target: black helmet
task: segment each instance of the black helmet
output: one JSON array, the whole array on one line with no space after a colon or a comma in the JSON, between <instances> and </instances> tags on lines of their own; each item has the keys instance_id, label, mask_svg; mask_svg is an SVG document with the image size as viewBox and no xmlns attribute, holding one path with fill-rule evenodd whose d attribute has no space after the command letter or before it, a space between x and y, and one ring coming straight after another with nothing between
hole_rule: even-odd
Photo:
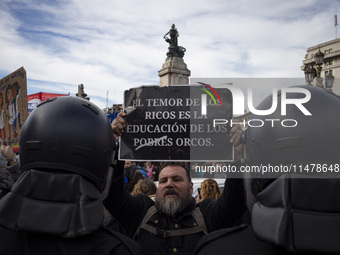
<instances>
[{"instance_id":1,"label":"black helmet","mask_svg":"<svg viewBox=\"0 0 340 255\"><path fill-rule=\"evenodd\" d=\"M42 103L30 114L23 127L20 142L20 158L22 170L37 169L50 170L48 169L65 170L77 173L91 180L101 191L105 183L105 178L111 162L114 148L114 139L112 130L108 119L104 112L94 104L86 100L76 97L57 97L46 101Z\"/></svg>"},{"instance_id":2,"label":"black helmet","mask_svg":"<svg viewBox=\"0 0 340 255\"><path fill-rule=\"evenodd\" d=\"M340 136L335 135L339 134L340 126L340 116L338 112L340 108L340 100L336 95L323 89L307 85L305 86L295 86L290 88L301 88L309 91L311 97L308 102L301 104L311 115L304 113L295 104L287 104L286 115L283 115L281 111L281 96L282 90L278 93L277 108L272 114L265 116L253 115L252 118L253 125L258 127L248 127L246 134L246 161L249 166L276 166L279 171L263 176L262 173L251 173L252 178L261 177L277 177L283 173L278 166L290 166L290 164L323 163L339 163L340 147ZM271 108L273 100L272 95L264 99L257 108L259 110L266 110ZM258 187L266 185L267 181L263 179L257 184L252 187L255 196L262 187ZM292 99L304 98L306 96L302 93L296 92L294 93L287 93L287 98Z\"/></svg>"}]
</instances>

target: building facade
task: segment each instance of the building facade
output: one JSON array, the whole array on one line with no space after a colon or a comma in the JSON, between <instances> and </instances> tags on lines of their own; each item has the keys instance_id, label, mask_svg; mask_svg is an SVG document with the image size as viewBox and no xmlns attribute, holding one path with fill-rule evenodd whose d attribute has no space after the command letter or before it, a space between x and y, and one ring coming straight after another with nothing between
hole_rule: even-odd
<instances>
[{"instance_id":1,"label":"building facade","mask_svg":"<svg viewBox=\"0 0 340 255\"><path fill-rule=\"evenodd\" d=\"M332 89L335 94L340 95L340 38L338 38L333 40L316 45L308 48L305 57L303 61L303 65L301 68L303 72L308 66L312 66L316 69L316 65L314 57L316 53L320 50L324 55L324 60L322 66L321 72L321 76L323 79L323 84L325 87L325 78L327 75L331 75L335 78L333 87Z\"/></svg>"}]
</instances>

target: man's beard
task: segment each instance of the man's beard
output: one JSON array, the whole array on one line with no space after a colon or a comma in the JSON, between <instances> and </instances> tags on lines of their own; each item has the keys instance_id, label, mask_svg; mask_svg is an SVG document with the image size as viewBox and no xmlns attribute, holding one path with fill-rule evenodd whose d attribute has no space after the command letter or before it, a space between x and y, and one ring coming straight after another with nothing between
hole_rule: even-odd
<instances>
[{"instance_id":1,"label":"man's beard","mask_svg":"<svg viewBox=\"0 0 340 255\"><path fill-rule=\"evenodd\" d=\"M190 193L190 188L188 188L188 192L187 192L186 196L182 197L183 196L178 196L178 198L173 198L173 197L166 199L161 196L157 191L156 195L155 200L155 207L163 213L169 216L173 216L177 213L183 211L192 200L192 197Z\"/></svg>"}]
</instances>

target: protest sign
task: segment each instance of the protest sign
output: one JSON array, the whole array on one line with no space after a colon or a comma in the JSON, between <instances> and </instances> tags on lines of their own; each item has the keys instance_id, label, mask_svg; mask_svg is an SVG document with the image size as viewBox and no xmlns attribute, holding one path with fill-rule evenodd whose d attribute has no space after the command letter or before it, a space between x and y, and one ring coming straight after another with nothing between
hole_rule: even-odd
<instances>
[{"instance_id":1,"label":"protest sign","mask_svg":"<svg viewBox=\"0 0 340 255\"><path fill-rule=\"evenodd\" d=\"M214 119L232 119L232 96L229 90L221 88L217 89L204 86L188 85L190 86L172 86L168 87L150 86L146 86L135 88L125 91L124 100L124 106L127 113L126 121L127 127L120 141L120 148L119 157L121 160L166 161L221 161L228 162L233 160L233 148L229 141L230 124L228 123L214 126Z\"/></svg>"},{"instance_id":2,"label":"protest sign","mask_svg":"<svg viewBox=\"0 0 340 255\"><path fill-rule=\"evenodd\" d=\"M27 80L26 73L25 69L22 67L5 77L0 80L0 138L4 140L7 139L8 143L14 144L18 144L21 131L22 127L28 115L27 102Z\"/></svg>"},{"instance_id":3,"label":"protest sign","mask_svg":"<svg viewBox=\"0 0 340 255\"><path fill-rule=\"evenodd\" d=\"M32 94L27 96L28 106L28 114L29 114L42 102L48 99L61 96L69 96L69 92L68 94L59 94L53 93L37 92L39 93Z\"/></svg>"}]
</instances>

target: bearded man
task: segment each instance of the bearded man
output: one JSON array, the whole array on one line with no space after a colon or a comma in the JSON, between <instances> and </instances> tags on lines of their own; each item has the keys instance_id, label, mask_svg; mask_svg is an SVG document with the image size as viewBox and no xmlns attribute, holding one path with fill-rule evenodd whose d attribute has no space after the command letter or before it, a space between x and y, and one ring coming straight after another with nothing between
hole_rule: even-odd
<instances>
[{"instance_id":1,"label":"bearded man","mask_svg":"<svg viewBox=\"0 0 340 255\"><path fill-rule=\"evenodd\" d=\"M245 210L244 191L242 179L227 178L225 184L224 192L218 200L207 199L197 204L192 196L193 188L193 184L190 177L190 171L187 165L179 162L168 162L162 168L159 174L159 184L155 200L154 201L144 194L138 194L135 196L131 196L124 186L124 175L123 162L119 162L117 168L114 172L110 192L103 204L120 223L130 237L132 237L142 246L143 254L191 254L193 251L199 239L209 232L223 228L235 226L236 222L243 214ZM121 135L126 125L124 119L126 113L119 113L112 125L113 130L116 135ZM231 141L236 145L234 136L235 130L232 129L231 137L233 137Z\"/></svg>"}]
</instances>

